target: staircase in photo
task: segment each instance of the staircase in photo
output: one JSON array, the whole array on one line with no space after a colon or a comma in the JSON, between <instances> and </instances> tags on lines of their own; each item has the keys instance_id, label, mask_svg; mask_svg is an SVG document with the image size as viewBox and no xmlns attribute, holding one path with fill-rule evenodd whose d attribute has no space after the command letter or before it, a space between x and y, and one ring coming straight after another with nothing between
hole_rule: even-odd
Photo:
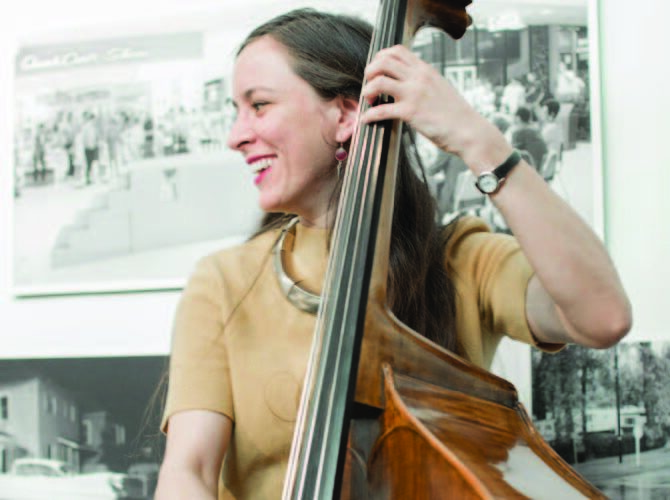
<instances>
[{"instance_id":1,"label":"staircase in photo","mask_svg":"<svg viewBox=\"0 0 670 500\"><path fill-rule=\"evenodd\" d=\"M239 237L240 242L251 233L258 222L257 194L242 158L231 152L219 152L215 154L178 155L146 160L128 165L128 170L116 185L94 197L86 208L78 212L72 221L61 229L51 253L51 264L55 268L106 258L204 241Z\"/></svg>"}]
</instances>

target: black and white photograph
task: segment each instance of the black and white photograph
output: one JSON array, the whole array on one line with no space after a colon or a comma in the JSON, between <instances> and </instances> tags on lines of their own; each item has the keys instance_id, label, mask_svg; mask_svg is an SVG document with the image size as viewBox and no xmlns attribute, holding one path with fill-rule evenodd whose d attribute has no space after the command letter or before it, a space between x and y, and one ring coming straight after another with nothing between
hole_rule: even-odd
<instances>
[{"instance_id":1,"label":"black and white photograph","mask_svg":"<svg viewBox=\"0 0 670 500\"><path fill-rule=\"evenodd\" d=\"M625 343L604 351L596 351L577 346L570 346L560 353L554 355L533 351L532 411L534 423L545 439L559 455L612 500L639 499L670 499L670 390L670 341Z\"/></svg>"},{"instance_id":2,"label":"black and white photograph","mask_svg":"<svg viewBox=\"0 0 670 500\"><path fill-rule=\"evenodd\" d=\"M553 189L573 206L591 226L600 232L602 224L601 168L597 81L598 69L597 52L593 50L595 27L589 26L589 11L595 5L585 0L567 3L541 2L474 2L470 12L475 21L461 40L456 41L438 30L426 30L415 41L414 49L452 82L473 107L497 126ZM475 187L473 175L457 155L446 153L421 139L419 145L442 220L448 221L459 214L467 213L483 217L495 231L509 232L506 223L488 198Z\"/></svg>"},{"instance_id":3,"label":"black and white photograph","mask_svg":"<svg viewBox=\"0 0 670 500\"><path fill-rule=\"evenodd\" d=\"M47 45L22 45L16 56L14 126L14 258L13 279L17 293L48 292L74 292L179 287L198 256L245 240L259 221L254 189L242 159L228 151L224 141L231 116L226 112L227 80L220 57L228 52L220 44L221 32L193 31L182 31L51 43Z\"/></svg>"},{"instance_id":4,"label":"black and white photograph","mask_svg":"<svg viewBox=\"0 0 670 500\"><path fill-rule=\"evenodd\" d=\"M144 32L122 26L100 30L115 36L73 39L70 33L52 35L54 42L22 41L14 58L13 287L17 295L180 288L199 256L242 242L252 234L260 219L253 182L245 163L225 145L234 112L230 103L230 70L244 12L229 13L223 6L205 19L195 11L162 32L149 24ZM472 7L473 24L458 42L436 30L421 30L412 44L415 52L438 68L480 113L498 126L529 163L598 231L601 226L600 162L597 114L592 113L591 81L598 69L590 43L587 0L566 5L555 2L475 2ZM417 144L443 222L465 212L480 216L497 231L509 231L504 220L485 196L474 187L474 179L460 158L436 149L418 137ZM369 0L352 3L347 9L373 21L377 4ZM240 9L254 11L254 2Z\"/></svg>"},{"instance_id":5,"label":"black and white photograph","mask_svg":"<svg viewBox=\"0 0 670 500\"><path fill-rule=\"evenodd\" d=\"M161 377L167 366L165 357L125 357L121 358L83 358L0 360L0 499L42 499L46 500L105 499L149 500L153 498L164 440L158 430L162 402Z\"/></svg>"},{"instance_id":6,"label":"black and white photograph","mask_svg":"<svg viewBox=\"0 0 670 500\"><path fill-rule=\"evenodd\" d=\"M225 142L235 112L230 103L230 74L236 48L254 22L282 9L307 5L332 10L326 1L267 2L260 0L231 8L223 3L203 1L160 23L147 19L109 25L99 23L60 32L54 27L48 34L19 35L14 64L12 285L16 296L181 288L199 256L243 242L257 229L261 216L250 170L241 156L230 151ZM374 20L376 1L360 0L338 10Z\"/></svg>"}]
</instances>

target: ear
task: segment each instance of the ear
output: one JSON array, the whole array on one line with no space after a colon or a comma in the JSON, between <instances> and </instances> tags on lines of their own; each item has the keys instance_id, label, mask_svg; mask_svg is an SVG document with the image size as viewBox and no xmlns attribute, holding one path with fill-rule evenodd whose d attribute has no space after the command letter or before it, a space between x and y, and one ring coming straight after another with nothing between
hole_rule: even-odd
<instances>
[{"instance_id":1,"label":"ear","mask_svg":"<svg viewBox=\"0 0 670 500\"><path fill-rule=\"evenodd\" d=\"M347 142L352 136L358 120L359 102L352 98L347 98L342 96L338 96L335 103L339 112L339 116L336 126L336 130L335 141L342 143Z\"/></svg>"}]
</instances>

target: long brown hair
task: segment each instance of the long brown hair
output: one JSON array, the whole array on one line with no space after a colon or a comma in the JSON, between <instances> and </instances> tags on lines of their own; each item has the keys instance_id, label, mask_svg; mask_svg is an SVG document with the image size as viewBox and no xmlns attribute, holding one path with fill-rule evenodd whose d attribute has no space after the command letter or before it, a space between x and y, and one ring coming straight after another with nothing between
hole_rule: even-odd
<instances>
[{"instance_id":1,"label":"long brown hair","mask_svg":"<svg viewBox=\"0 0 670 500\"><path fill-rule=\"evenodd\" d=\"M455 352L460 351L455 332L455 290L445 268L444 251L449 232L436 223L436 205L424 178L419 178L412 164L421 166L417 154L411 160L407 152L416 150L403 144L401 148L396 189L391 239L389 281L389 304L395 315L403 322L428 338ZM372 28L367 22L351 16L324 13L311 9L299 9L279 16L256 28L245 40L238 51L238 55L249 44L262 36L270 36L285 46L290 53L294 72L308 83L326 100L341 96L355 99L359 98L367 56L372 36ZM257 234L276 228L291 218L291 214L267 214ZM334 194L334 204L339 197L340 185Z\"/></svg>"}]
</instances>

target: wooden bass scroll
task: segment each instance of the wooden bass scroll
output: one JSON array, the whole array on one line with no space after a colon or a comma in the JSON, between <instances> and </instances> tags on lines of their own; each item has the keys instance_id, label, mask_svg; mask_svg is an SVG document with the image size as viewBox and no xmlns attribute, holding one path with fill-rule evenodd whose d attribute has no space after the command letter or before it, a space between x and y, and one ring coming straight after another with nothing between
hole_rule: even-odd
<instances>
[{"instance_id":1,"label":"wooden bass scroll","mask_svg":"<svg viewBox=\"0 0 670 500\"><path fill-rule=\"evenodd\" d=\"M387 306L386 299L390 236L401 125L399 121L359 125L354 133L334 230L331 253L283 491L283 500L377 499L558 498L605 498L556 455L533 427L511 384L440 347L398 321ZM382 0L367 62L382 48L408 43L422 25L439 27L455 38L461 38L471 21L465 9L471 0ZM369 104L361 98L360 107L363 112Z\"/></svg>"}]
</instances>

